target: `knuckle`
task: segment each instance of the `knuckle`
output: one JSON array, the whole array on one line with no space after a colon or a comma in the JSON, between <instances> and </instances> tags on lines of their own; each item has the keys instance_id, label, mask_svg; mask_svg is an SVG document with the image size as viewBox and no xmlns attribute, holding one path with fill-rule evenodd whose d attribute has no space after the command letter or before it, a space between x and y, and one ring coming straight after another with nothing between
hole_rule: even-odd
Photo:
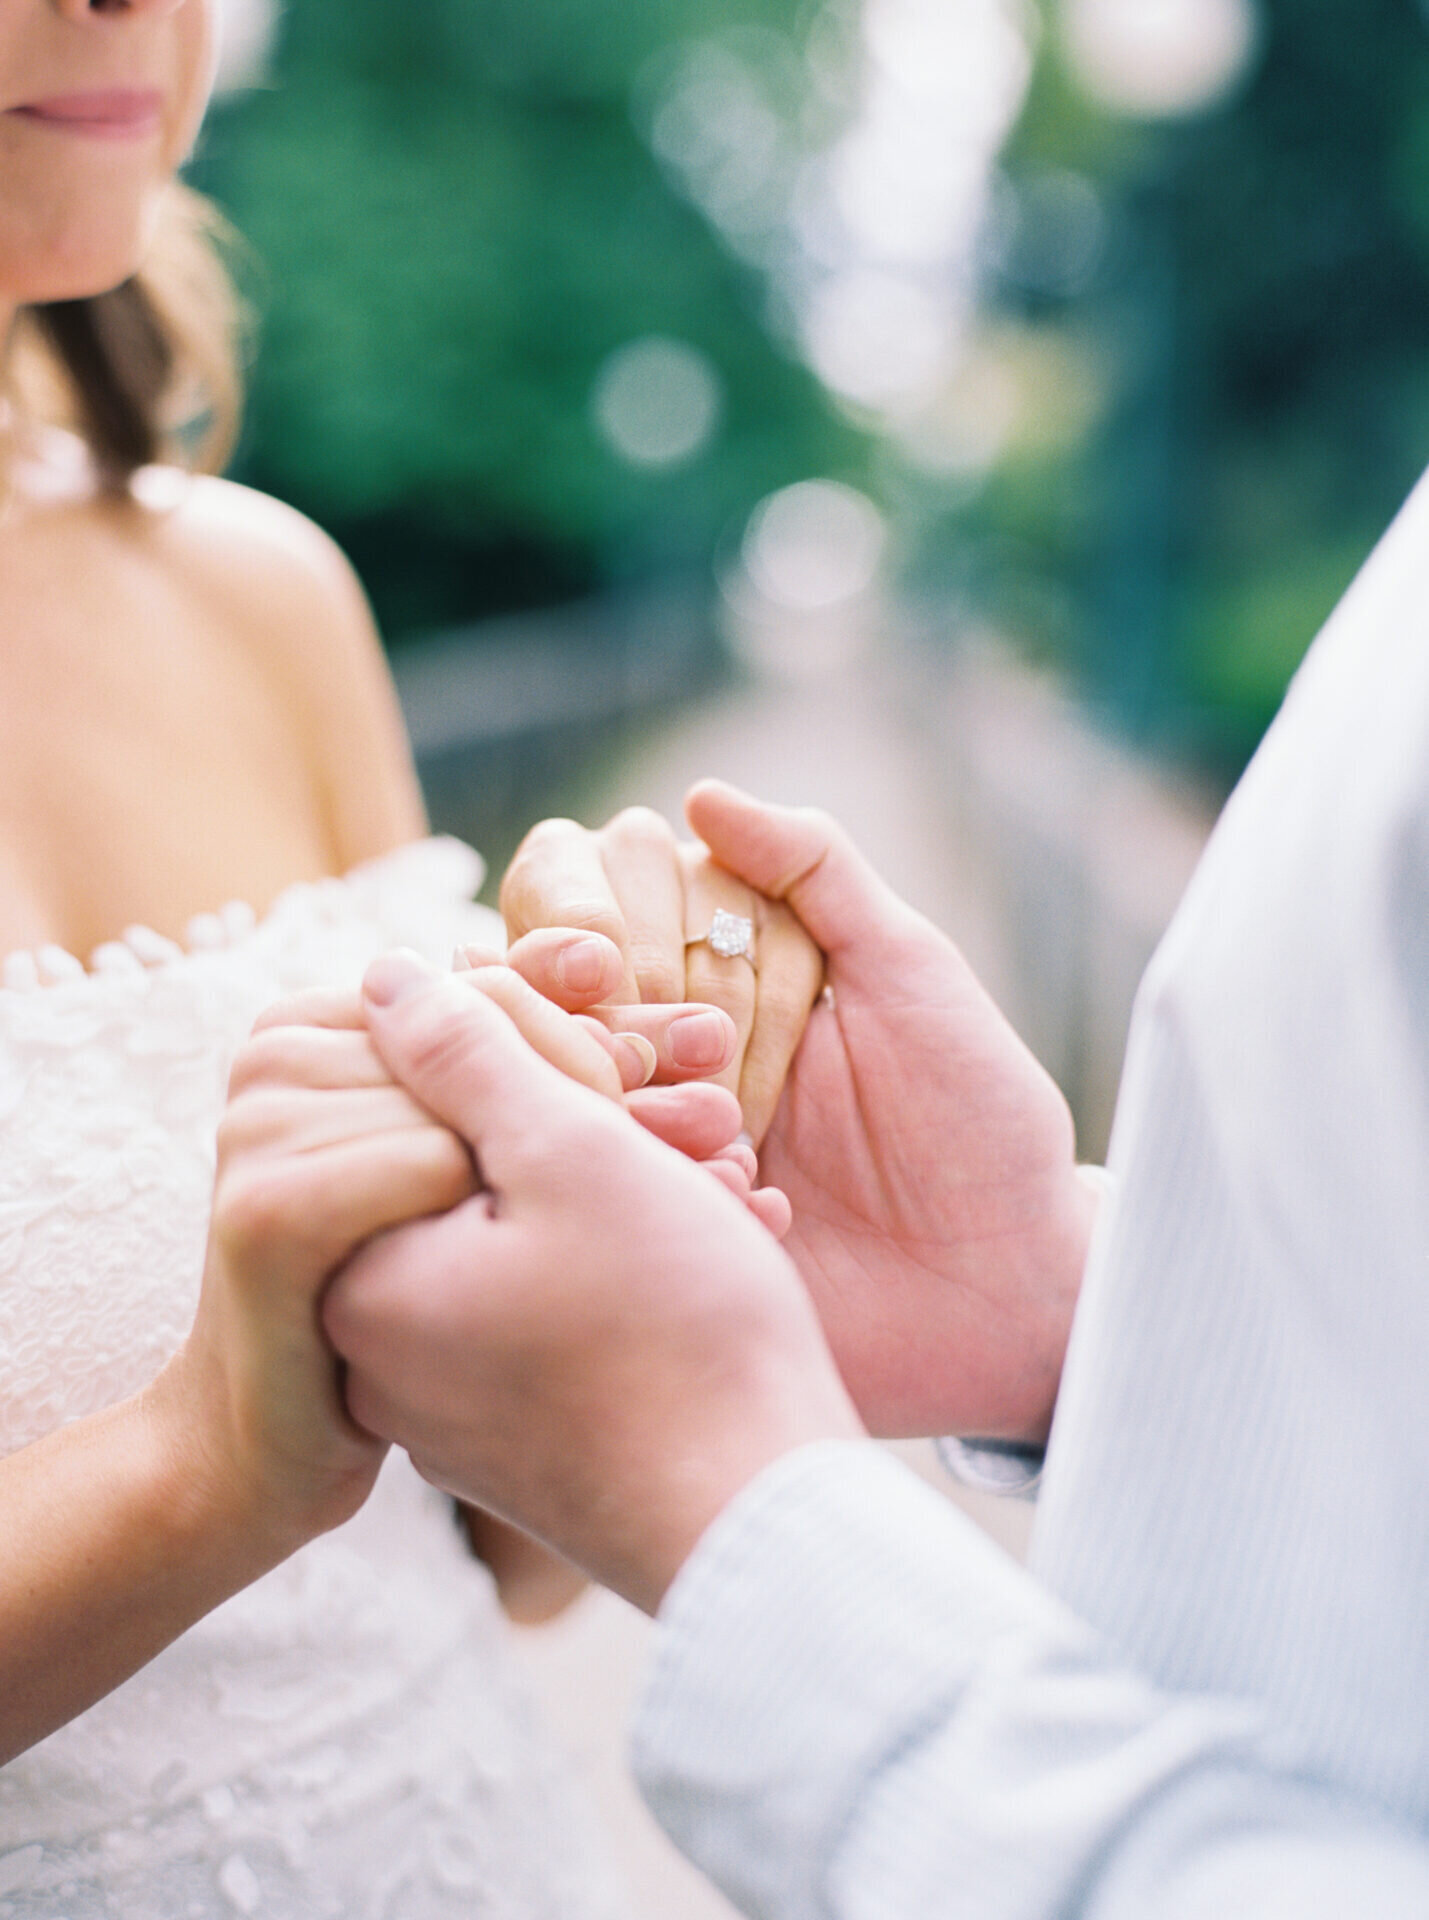
<instances>
[{"instance_id":1,"label":"knuckle","mask_svg":"<svg viewBox=\"0 0 1429 1920\"><path fill-rule=\"evenodd\" d=\"M662 945L650 939L632 938L630 948L631 965L643 1002L674 1003L684 998L686 987L686 971L683 953L677 958Z\"/></svg>"},{"instance_id":2,"label":"knuckle","mask_svg":"<svg viewBox=\"0 0 1429 1920\"><path fill-rule=\"evenodd\" d=\"M756 1004L756 1014L761 1026L772 1030L799 1029L806 1020L818 987L818 976L801 972L797 975L784 974L761 983Z\"/></svg>"},{"instance_id":3,"label":"knuckle","mask_svg":"<svg viewBox=\"0 0 1429 1920\"><path fill-rule=\"evenodd\" d=\"M274 1165L256 1166L243 1162L227 1170L216 1185L211 1229L230 1253L240 1257L252 1257L293 1239L302 1215L301 1205L295 1205L295 1183Z\"/></svg>"},{"instance_id":4,"label":"knuckle","mask_svg":"<svg viewBox=\"0 0 1429 1920\"><path fill-rule=\"evenodd\" d=\"M619 811L602 831L603 837L613 840L638 840L657 843L663 847L676 845L676 836L668 821L656 810L646 805L633 805Z\"/></svg>"},{"instance_id":5,"label":"knuckle","mask_svg":"<svg viewBox=\"0 0 1429 1920\"><path fill-rule=\"evenodd\" d=\"M239 1099L230 1101L221 1118L217 1129L216 1142L217 1163L221 1174L234 1159L244 1151L250 1136L246 1100Z\"/></svg>"},{"instance_id":6,"label":"knuckle","mask_svg":"<svg viewBox=\"0 0 1429 1920\"><path fill-rule=\"evenodd\" d=\"M502 882L501 907L514 940L547 928L601 934L619 948L625 935L623 916L608 896L576 889L565 893L554 887L539 895L530 890L519 898L508 892L508 882Z\"/></svg>"},{"instance_id":7,"label":"knuckle","mask_svg":"<svg viewBox=\"0 0 1429 1920\"><path fill-rule=\"evenodd\" d=\"M822 841L831 843L841 838L843 831L835 816L824 808L810 806L803 806L794 810L799 821Z\"/></svg>"},{"instance_id":8,"label":"knuckle","mask_svg":"<svg viewBox=\"0 0 1429 1920\"><path fill-rule=\"evenodd\" d=\"M559 922L562 927L601 935L618 947L623 947L626 934L625 923L619 910L610 900L596 896L576 896L559 902Z\"/></svg>"},{"instance_id":9,"label":"knuckle","mask_svg":"<svg viewBox=\"0 0 1429 1920\"><path fill-rule=\"evenodd\" d=\"M587 830L570 818L552 816L539 821L528 830L518 847L509 872L516 872L523 862L553 846L563 846L571 840L586 837Z\"/></svg>"},{"instance_id":10,"label":"knuckle","mask_svg":"<svg viewBox=\"0 0 1429 1920\"><path fill-rule=\"evenodd\" d=\"M288 1103L265 1082L256 1082L231 1097L217 1128L217 1163L222 1170L239 1160L252 1157L281 1128Z\"/></svg>"},{"instance_id":11,"label":"knuckle","mask_svg":"<svg viewBox=\"0 0 1429 1920\"><path fill-rule=\"evenodd\" d=\"M228 1085L231 1097L260 1083L281 1078L291 1058L293 1028L276 1025L256 1030L239 1050L231 1067Z\"/></svg>"},{"instance_id":12,"label":"knuckle","mask_svg":"<svg viewBox=\"0 0 1429 1920\"><path fill-rule=\"evenodd\" d=\"M253 1023L251 1033L256 1036L273 1028L289 1025L296 1016L296 1001L290 996L273 1002L259 1013Z\"/></svg>"},{"instance_id":13,"label":"knuckle","mask_svg":"<svg viewBox=\"0 0 1429 1920\"><path fill-rule=\"evenodd\" d=\"M527 831L510 862L499 887L499 908L512 925L523 927L527 924L523 910L530 896L534 895L536 903L540 902L542 873L551 863L552 854L563 855L573 842L588 837L586 829L570 819L553 817L542 820Z\"/></svg>"},{"instance_id":14,"label":"knuckle","mask_svg":"<svg viewBox=\"0 0 1429 1920\"><path fill-rule=\"evenodd\" d=\"M314 1007L326 1001L329 996L321 990L308 989L294 991L275 1000L260 1012L253 1024L254 1034L276 1028L309 1025Z\"/></svg>"},{"instance_id":15,"label":"knuckle","mask_svg":"<svg viewBox=\"0 0 1429 1920\"><path fill-rule=\"evenodd\" d=\"M460 1100L467 1085L484 1078L489 1058L503 1049L516 1025L511 1015L480 988L467 987L452 978L410 1004L406 1018L395 1032L389 1028L380 1048L394 1084L410 1093L424 1112L448 1099Z\"/></svg>"},{"instance_id":16,"label":"knuckle","mask_svg":"<svg viewBox=\"0 0 1429 1920\"><path fill-rule=\"evenodd\" d=\"M471 1056L474 1040L465 1022L453 1019L427 1018L409 1035L406 1056L414 1073L421 1079L443 1083L459 1073L463 1065Z\"/></svg>"},{"instance_id":17,"label":"knuckle","mask_svg":"<svg viewBox=\"0 0 1429 1920\"><path fill-rule=\"evenodd\" d=\"M723 962L695 956L699 951L692 948L685 981L685 996L689 1001L711 1004L730 1014L738 1022L752 1016L756 1003L756 977L743 962Z\"/></svg>"}]
</instances>

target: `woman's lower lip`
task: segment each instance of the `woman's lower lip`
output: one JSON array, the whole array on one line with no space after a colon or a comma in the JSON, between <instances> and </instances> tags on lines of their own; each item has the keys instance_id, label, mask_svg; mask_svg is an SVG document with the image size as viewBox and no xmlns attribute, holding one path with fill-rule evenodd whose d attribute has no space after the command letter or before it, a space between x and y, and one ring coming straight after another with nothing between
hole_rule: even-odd
<instances>
[{"instance_id":1,"label":"woman's lower lip","mask_svg":"<svg viewBox=\"0 0 1429 1920\"><path fill-rule=\"evenodd\" d=\"M127 92L84 96L29 103L9 110L7 117L21 119L57 132L108 141L131 141L145 139L158 131L161 123L162 97L156 93Z\"/></svg>"}]
</instances>

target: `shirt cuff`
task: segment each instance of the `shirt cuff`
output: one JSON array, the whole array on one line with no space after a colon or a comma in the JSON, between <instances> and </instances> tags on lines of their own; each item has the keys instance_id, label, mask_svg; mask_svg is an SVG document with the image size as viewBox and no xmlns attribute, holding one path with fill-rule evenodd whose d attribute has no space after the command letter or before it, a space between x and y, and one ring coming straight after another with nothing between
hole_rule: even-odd
<instances>
[{"instance_id":1,"label":"shirt cuff","mask_svg":"<svg viewBox=\"0 0 1429 1920\"><path fill-rule=\"evenodd\" d=\"M972 1490L1003 1497L1033 1499L1040 1487L1045 1461L1044 1449L998 1440L944 1437L935 1440L934 1447L940 1462L951 1477Z\"/></svg>"},{"instance_id":2,"label":"shirt cuff","mask_svg":"<svg viewBox=\"0 0 1429 1920\"><path fill-rule=\"evenodd\" d=\"M796 1450L761 1473L712 1525L673 1584L660 1611L655 1662L632 1736L634 1771L651 1809L683 1851L745 1910L771 1913L816 1911L819 1885L862 1786L891 1750L950 1706L991 1641L1045 1622L1061 1610L963 1516L909 1470L871 1442L827 1442Z\"/></svg>"}]
</instances>

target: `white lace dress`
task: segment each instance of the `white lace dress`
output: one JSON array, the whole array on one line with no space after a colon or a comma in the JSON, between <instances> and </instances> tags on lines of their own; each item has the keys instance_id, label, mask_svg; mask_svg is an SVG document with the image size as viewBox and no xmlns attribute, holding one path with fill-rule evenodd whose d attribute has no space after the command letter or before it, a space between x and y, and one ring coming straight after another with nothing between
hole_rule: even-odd
<instances>
[{"instance_id":1,"label":"white lace dress","mask_svg":"<svg viewBox=\"0 0 1429 1920\"><path fill-rule=\"evenodd\" d=\"M265 1920L605 1920L623 1911L590 1819L541 1734L511 1668L490 1582L459 1539L450 1505L395 1456L362 1513L217 1609L128 1683L0 1772L0 1920L195 1920L257 1914ZM194 923L187 952L140 931L101 953L94 973L56 952L10 957L0 998L0 1454L138 1390L183 1339L196 1304L220 1110L230 1061L258 1011L287 990L356 978L374 953L403 942L445 965L458 938L491 938L491 918L467 903L481 876L478 858L455 841L428 840L332 881L291 888L259 924L241 908Z\"/></svg>"}]
</instances>

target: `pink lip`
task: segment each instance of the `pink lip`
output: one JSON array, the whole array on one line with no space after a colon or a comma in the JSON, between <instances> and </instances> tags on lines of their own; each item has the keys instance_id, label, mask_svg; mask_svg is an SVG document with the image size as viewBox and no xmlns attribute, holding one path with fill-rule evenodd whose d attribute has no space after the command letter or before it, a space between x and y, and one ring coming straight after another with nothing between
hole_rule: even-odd
<instances>
[{"instance_id":1,"label":"pink lip","mask_svg":"<svg viewBox=\"0 0 1429 1920\"><path fill-rule=\"evenodd\" d=\"M87 93L62 96L26 103L10 110L11 116L42 124L58 131L102 139L127 140L144 138L159 129L165 96L155 89L111 89Z\"/></svg>"}]
</instances>

